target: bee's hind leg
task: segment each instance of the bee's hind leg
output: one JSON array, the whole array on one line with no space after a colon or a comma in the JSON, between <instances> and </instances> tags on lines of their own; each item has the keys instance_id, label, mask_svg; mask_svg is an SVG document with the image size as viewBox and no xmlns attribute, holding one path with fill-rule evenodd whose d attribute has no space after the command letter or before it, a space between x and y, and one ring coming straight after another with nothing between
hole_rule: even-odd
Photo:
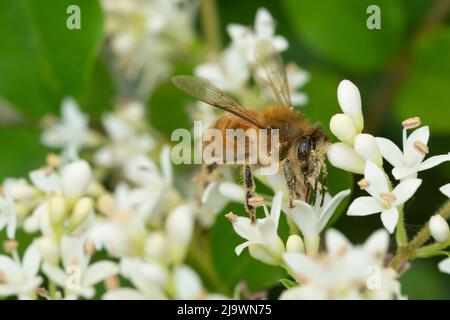
<instances>
[{"instance_id":1,"label":"bee's hind leg","mask_svg":"<svg viewBox=\"0 0 450 320\"><path fill-rule=\"evenodd\" d=\"M296 193L297 181L296 177L290 162L287 158L284 163L284 173L288 188L289 192L289 196L288 201L289 208L293 208L294 207L293 202Z\"/></svg>"},{"instance_id":2,"label":"bee's hind leg","mask_svg":"<svg viewBox=\"0 0 450 320\"><path fill-rule=\"evenodd\" d=\"M327 169L325 164L323 164L321 170L322 175L321 190L321 201L320 206L322 207L324 203L325 194L327 191L327 182L328 174Z\"/></svg>"},{"instance_id":3,"label":"bee's hind leg","mask_svg":"<svg viewBox=\"0 0 450 320\"><path fill-rule=\"evenodd\" d=\"M244 183L246 190L246 198L245 207L247 212L249 213L251 221L252 224L256 223L256 207L250 203L251 199L255 197L255 186L250 166L248 165L244 165L243 169L243 173Z\"/></svg>"},{"instance_id":4,"label":"bee's hind leg","mask_svg":"<svg viewBox=\"0 0 450 320\"><path fill-rule=\"evenodd\" d=\"M215 162L214 162L210 164L203 164L200 171L194 178L194 183L197 184L200 190L197 199L200 203L202 202L202 198L205 191L212 181L218 180L217 179L221 173L221 170L219 165Z\"/></svg>"}]
</instances>

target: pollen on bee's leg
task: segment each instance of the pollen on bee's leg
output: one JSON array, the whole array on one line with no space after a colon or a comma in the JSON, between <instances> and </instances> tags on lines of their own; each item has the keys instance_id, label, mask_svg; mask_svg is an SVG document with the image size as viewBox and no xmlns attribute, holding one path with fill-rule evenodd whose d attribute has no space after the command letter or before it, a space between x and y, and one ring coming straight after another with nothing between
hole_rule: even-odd
<instances>
[{"instance_id":1,"label":"pollen on bee's leg","mask_svg":"<svg viewBox=\"0 0 450 320\"><path fill-rule=\"evenodd\" d=\"M416 140L413 145L414 147L419 153L423 154L427 154L429 153L429 149L427 145L422 142L418 140Z\"/></svg>"},{"instance_id":2,"label":"pollen on bee's leg","mask_svg":"<svg viewBox=\"0 0 450 320\"><path fill-rule=\"evenodd\" d=\"M252 207L256 207L263 206L265 202L263 197L259 196L255 196L248 199L248 205L249 203Z\"/></svg>"}]
</instances>

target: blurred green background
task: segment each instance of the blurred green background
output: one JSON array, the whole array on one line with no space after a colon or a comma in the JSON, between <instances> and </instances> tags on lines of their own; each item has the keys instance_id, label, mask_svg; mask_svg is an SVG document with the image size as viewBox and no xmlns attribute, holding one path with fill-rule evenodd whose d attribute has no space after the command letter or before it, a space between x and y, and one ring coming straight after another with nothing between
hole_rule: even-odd
<instances>
[{"instance_id":1,"label":"blurred green background","mask_svg":"<svg viewBox=\"0 0 450 320\"><path fill-rule=\"evenodd\" d=\"M401 143L401 121L407 117L420 116L423 123L430 126L431 136L429 144L432 155L448 153L450 144L450 25L448 0L283 0L279 1L233 0L217 1L219 24L224 45L229 41L226 31L226 25L233 22L252 26L257 8L266 7L277 21L276 33L288 38L290 48L282 54L286 61L294 61L311 73L311 79L304 89L311 101L302 110L314 121L321 121L326 127L332 114L339 112L336 96L337 85L341 79L349 79L358 86L362 94L366 131ZM63 96L73 95L95 123L102 111L110 109L118 93L109 72L101 48L104 37L104 19L101 7L97 0L1 0L0 5L0 37L2 44L0 57L0 178L24 176L31 170L42 165L47 151L39 145L39 119L47 113L57 113ZM231 248L241 241L234 233L224 217L220 216L211 234L213 241L211 253L219 276L229 291L242 278L246 278L252 290L258 290L276 282L279 272L254 261L246 254L238 259ZM449 164L443 165L420 174L424 181L420 190L407 207L407 229L412 235L446 199L437 189L450 180ZM450 276L438 272L436 265L441 258L415 262L402 278L403 292L411 298L426 299L450 299ZM168 137L174 128L192 126L183 106L188 99L168 82L161 85L148 102L150 123ZM372 231L381 227L378 215L361 218L343 216L334 224L354 242L362 242ZM69 4L79 4L82 14L82 30L70 31L65 28L66 9ZM367 6L377 4L381 9L381 30L370 30L366 28ZM188 62L176 63L176 72L191 72L193 66L206 58L201 55ZM19 122L7 109L12 107L22 115ZM241 207L230 205L226 210L242 211ZM199 21L200 46L202 29Z\"/></svg>"}]
</instances>

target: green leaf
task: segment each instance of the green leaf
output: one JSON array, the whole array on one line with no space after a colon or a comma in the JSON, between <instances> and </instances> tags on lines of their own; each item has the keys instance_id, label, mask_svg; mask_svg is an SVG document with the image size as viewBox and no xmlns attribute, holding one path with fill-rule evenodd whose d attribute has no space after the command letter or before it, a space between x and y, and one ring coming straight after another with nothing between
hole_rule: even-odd
<instances>
[{"instance_id":1,"label":"green leaf","mask_svg":"<svg viewBox=\"0 0 450 320\"><path fill-rule=\"evenodd\" d=\"M368 72L377 70L386 65L401 48L405 35L405 27L406 23L401 1L397 0L319 0L311 1L283 0L286 15L289 19L294 30L300 38L310 49L323 58L341 67L354 72ZM375 29L371 30L367 28L366 22L370 15L366 11L370 5L379 5L381 12L381 29Z\"/></svg>"},{"instance_id":2,"label":"green leaf","mask_svg":"<svg viewBox=\"0 0 450 320\"><path fill-rule=\"evenodd\" d=\"M34 169L41 167L44 162L46 154L46 149L39 144L39 136L40 132L36 129L12 128L0 128L0 143L2 150L0 160L0 184L6 177L15 177L13 178L27 177L28 172Z\"/></svg>"},{"instance_id":3,"label":"green leaf","mask_svg":"<svg viewBox=\"0 0 450 320\"><path fill-rule=\"evenodd\" d=\"M410 74L396 100L395 107L396 114L400 120L414 116L420 116L424 124L430 125L432 133L446 133L450 132L449 120L450 112L450 28L446 27L425 37L415 50Z\"/></svg>"},{"instance_id":4,"label":"green leaf","mask_svg":"<svg viewBox=\"0 0 450 320\"><path fill-rule=\"evenodd\" d=\"M244 282L248 285L249 289L253 292L269 288L274 285L281 279L286 277L286 272L280 267L276 267L264 264L250 256L247 249L238 257L234 250L236 246L246 241L246 240L238 236L235 232L230 222L222 214L218 216L212 231L212 251L215 268L223 281L222 282L228 284L228 289L231 293L238 283ZM240 215L246 214L242 204L233 204L226 208Z\"/></svg>"},{"instance_id":5,"label":"green leaf","mask_svg":"<svg viewBox=\"0 0 450 320\"><path fill-rule=\"evenodd\" d=\"M2 41L2 50L0 50L0 96L18 108L25 115L36 118L45 113L58 109L62 98L69 95L74 96L79 102L83 98L102 36L103 18L98 0L42 0L38 1L28 0L2 0L0 4L0 37ZM69 30L66 25L66 19L71 15L66 12L68 5L78 5L81 11L81 29Z\"/></svg>"},{"instance_id":6,"label":"green leaf","mask_svg":"<svg viewBox=\"0 0 450 320\"><path fill-rule=\"evenodd\" d=\"M289 279L285 278L282 279L278 281L284 286L284 287L288 289L293 287L298 286L296 285L298 284L293 281Z\"/></svg>"}]
</instances>

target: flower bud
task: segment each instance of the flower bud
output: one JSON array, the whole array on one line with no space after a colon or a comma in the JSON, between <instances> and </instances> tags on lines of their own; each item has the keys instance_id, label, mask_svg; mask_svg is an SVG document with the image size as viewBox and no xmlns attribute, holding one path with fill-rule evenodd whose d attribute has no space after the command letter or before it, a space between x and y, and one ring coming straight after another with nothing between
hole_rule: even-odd
<instances>
[{"instance_id":1,"label":"flower bud","mask_svg":"<svg viewBox=\"0 0 450 320\"><path fill-rule=\"evenodd\" d=\"M353 173L362 174L364 173L365 163L363 159L355 153L353 149L344 143L340 142L331 145L327 151L327 155L328 159L332 165L336 167Z\"/></svg>"},{"instance_id":2,"label":"flower bud","mask_svg":"<svg viewBox=\"0 0 450 320\"><path fill-rule=\"evenodd\" d=\"M438 242L445 242L449 240L450 233L449 226L447 222L442 216L438 215L435 215L430 218L429 224L430 232L434 239Z\"/></svg>"},{"instance_id":3,"label":"flower bud","mask_svg":"<svg viewBox=\"0 0 450 320\"><path fill-rule=\"evenodd\" d=\"M180 205L171 211L166 221L166 229L168 237L170 247L171 255L175 263L181 262L184 258L186 251L192 236L193 228L193 215L191 206L187 205Z\"/></svg>"},{"instance_id":4,"label":"flower bud","mask_svg":"<svg viewBox=\"0 0 450 320\"><path fill-rule=\"evenodd\" d=\"M150 260L154 260L159 261L163 260L167 253L167 246L166 239L163 233L161 232L154 232L148 236L145 242L144 253L145 251L145 257L149 259Z\"/></svg>"},{"instance_id":5,"label":"flower bud","mask_svg":"<svg viewBox=\"0 0 450 320\"><path fill-rule=\"evenodd\" d=\"M363 127L363 117L361 107L361 100L360 93L357 87L351 82L347 80L342 80L339 85L337 93L339 104L344 113L350 116L353 120L358 131L362 131Z\"/></svg>"},{"instance_id":6,"label":"flower bud","mask_svg":"<svg viewBox=\"0 0 450 320\"><path fill-rule=\"evenodd\" d=\"M64 198L62 196L58 195L52 195L49 200L50 221L53 225L57 225L62 224L68 215L68 211L66 202Z\"/></svg>"},{"instance_id":7,"label":"flower bud","mask_svg":"<svg viewBox=\"0 0 450 320\"><path fill-rule=\"evenodd\" d=\"M37 247L44 261L51 264L56 264L59 258L59 252L57 244L49 238L47 237L41 237L41 238L37 240Z\"/></svg>"},{"instance_id":8,"label":"flower bud","mask_svg":"<svg viewBox=\"0 0 450 320\"><path fill-rule=\"evenodd\" d=\"M358 133L358 131L352 119L349 115L343 114L336 114L331 118L330 123L330 129L335 136L340 140L350 145L353 145L355 137Z\"/></svg>"},{"instance_id":9,"label":"flower bud","mask_svg":"<svg viewBox=\"0 0 450 320\"><path fill-rule=\"evenodd\" d=\"M69 229L73 230L74 229L81 225L86 219L92 211L93 207L93 202L92 198L84 197L79 200L78 200L72 213L69 220Z\"/></svg>"},{"instance_id":10,"label":"flower bud","mask_svg":"<svg viewBox=\"0 0 450 320\"><path fill-rule=\"evenodd\" d=\"M298 253L305 253L305 250L303 241L300 236L296 235L290 235L287 241L286 246L286 250L287 252Z\"/></svg>"},{"instance_id":11,"label":"flower bud","mask_svg":"<svg viewBox=\"0 0 450 320\"><path fill-rule=\"evenodd\" d=\"M71 163L64 166L61 172L61 179L62 189L65 195L70 201L74 201L85 193L90 182L92 177L92 172L90 167L87 162L83 160L79 160Z\"/></svg>"},{"instance_id":12,"label":"flower bud","mask_svg":"<svg viewBox=\"0 0 450 320\"><path fill-rule=\"evenodd\" d=\"M224 196L235 202L242 203L245 201L245 190L239 185L235 183L227 182L223 182L219 184L219 192Z\"/></svg>"},{"instance_id":13,"label":"flower bud","mask_svg":"<svg viewBox=\"0 0 450 320\"><path fill-rule=\"evenodd\" d=\"M354 143L354 151L365 160L374 162L377 166L381 167L383 162L381 153L375 139L372 135L368 134L360 134L355 137Z\"/></svg>"}]
</instances>

